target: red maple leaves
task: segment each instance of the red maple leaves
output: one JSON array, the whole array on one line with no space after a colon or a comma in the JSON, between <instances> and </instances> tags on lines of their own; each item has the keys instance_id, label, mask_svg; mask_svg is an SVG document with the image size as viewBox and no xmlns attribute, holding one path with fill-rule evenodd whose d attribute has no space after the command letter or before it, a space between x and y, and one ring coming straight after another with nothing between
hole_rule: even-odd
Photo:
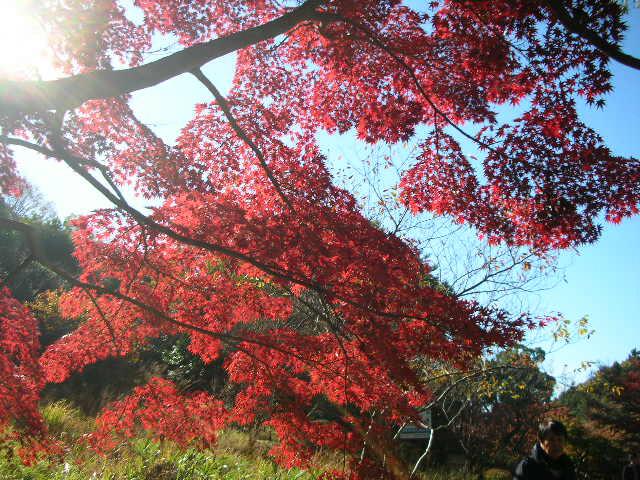
<instances>
[{"instance_id":1,"label":"red maple leaves","mask_svg":"<svg viewBox=\"0 0 640 480\"><path fill-rule=\"evenodd\" d=\"M623 218L637 213L638 183L640 176L639 160L615 157L596 133L579 121L573 101L563 106L553 102L558 100L553 91L536 95L537 103L512 124L499 127L493 135L486 134L482 137L484 145L491 145L483 163L484 185L456 141L440 130L432 133L419 163L410 170L402 181L404 201L415 211L429 210L452 215L458 220L474 224L494 242L506 241L518 245L531 245L542 250L550 248L566 248L572 245L592 242L599 236L600 228L595 222L602 211L608 220L617 223Z\"/></svg>"},{"instance_id":2,"label":"red maple leaves","mask_svg":"<svg viewBox=\"0 0 640 480\"><path fill-rule=\"evenodd\" d=\"M42 419L37 409L40 392L45 383L43 373L38 361L39 349L37 322L27 309L11 296L10 291L4 286L0 291L0 428L4 431L8 426L13 425L19 433L24 433L28 437L41 435L44 430Z\"/></svg>"},{"instance_id":3,"label":"red maple leaves","mask_svg":"<svg viewBox=\"0 0 640 480\"><path fill-rule=\"evenodd\" d=\"M78 329L49 347L40 360L48 381L59 382L93 362L142 350L152 337L189 334L191 351L207 363L224 355L227 372L239 391L228 411L206 393L191 393L182 400L175 386L156 378L101 416L96 443L110 445L113 433L131 436L139 426L184 443L200 438L209 443L223 423L265 422L277 431L283 442L273 453L286 464L303 464L318 445L356 453L366 438L373 450L353 466L364 474L381 468L390 425L416 416L415 408L431 399L412 366L417 357L463 364L489 347L512 344L531 321L454 298L428 286L430 268L413 246L373 225L359 210L353 195L335 186L315 137L319 131L345 132L353 128L364 142L396 142L422 135L422 152L401 180L402 199L415 212L429 210L473 225L490 240L541 249L564 248L596 240L601 213L613 222L638 212L640 168L637 160L616 157L577 115L575 101L599 102L611 86L606 55L583 38L568 34L546 3L537 1L430 1L421 12L395 1L311 1L297 11L297 25L281 37L259 30L238 54L233 87L224 98L196 67L190 70L212 95L211 101L196 106L194 117L181 131L175 145L168 145L140 120L122 93L150 86L138 69L106 78L102 96L92 93L80 107L21 115L18 107L1 114L0 187L4 193L19 186L9 147L10 136L38 143L30 147L63 161L112 201L114 209L95 212L75 220L75 251L83 272L62 300L63 313L82 319ZM133 11L124 11L117 2L42 2L33 13L50 27L57 60L65 74L113 69L115 59L131 66L141 62L154 34L173 35L193 55L219 39L232 45L235 34L293 14L279 2L190 2L179 0L137 0ZM25 418L31 430L38 428L36 405L42 378L34 356L34 333L20 324L33 320L3 293L3 379L19 389L5 391L0 419ZM618 42L623 29L619 10L606 0L598 2L571 2L572 14L595 13L583 23L607 42ZM119 187L130 184L144 197L158 200L148 215L128 204ZM526 113L500 126L495 112L501 105L525 103ZM332 405L325 424L308 418L320 403ZM473 161L461 146L461 138L476 144L481 158ZM21 389L28 400L19 404L13 392ZM46 85L36 84L38 95L46 96ZM0 91L0 102L12 94Z\"/></svg>"},{"instance_id":4,"label":"red maple leaves","mask_svg":"<svg viewBox=\"0 0 640 480\"><path fill-rule=\"evenodd\" d=\"M96 430L92 435L90 441L95 448L106 450L114 448L122 439L131 438L139 434L141 430L151 431L161 438L174 441L180 445L195 444L205 447L215 443L216 431L220 429L224 423L226 413L221 401L215 399L203 392L184 395L169 381L159 378L152 378L145 386L135 388L131 395L124 399L114 403L102 412L96 421Z\"/></svg>"}]
</instances>

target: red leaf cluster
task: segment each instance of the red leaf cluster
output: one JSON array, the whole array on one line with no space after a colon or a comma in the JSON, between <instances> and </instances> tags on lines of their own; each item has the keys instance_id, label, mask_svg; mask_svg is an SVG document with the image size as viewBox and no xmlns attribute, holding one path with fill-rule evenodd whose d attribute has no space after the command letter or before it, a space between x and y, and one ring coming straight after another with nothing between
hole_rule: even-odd
<instances>
[{"instance_id":1,"label":"red leaf cluster","mask_svg":"<svg viewBox=\"0 0 640 480\"><path fill-rule=\"evenodd\" d=\"M432 398L417 377L413 362L420 357L461 366L488 348L513 344L533 322L525 316L516 318L443 293L427 283L430 267L411 244L373 225L360 211L352 194L335 186L315 136L321 131L343 133L353 129L365 143L406 141L429 126L420 156L401 181L402 199L415 212L429 210L473 225L490 240L542 249L565 248L597 239L599 214L614 222L638 212L640 166L637 160L617 158L578 116L575 106L577 98L599 104L610 87L606 55L584 39L568 33L546 1L430 1L420 12L396 0L332 0L315 2L284 36L259 36L238 52L233 86L224 99L199 71L193 71L216 100L200 105L171 147L138 118L124 95L113 98L113 84L76 108L59 107L64 116L59 129L50 111L0 118L3 134L38 142L37 150L59 157L113 201L114 209L95 212L75 220L76 255L83 272L60 303L64 314L81 318L80 327L48 348L41 360L48 381L59 382L97 360L131 354L161 335L188 334L191 351L207 363L224 356L227 373L240 390L226 414L219 403L202 392L181 398L175 386L157 378L103 415L97 442L108 441L112 431L132 436L138 425L184 443L200 437L209 443L219 422L265 422L276 430L282 443L272 452L287 465L303 464L318 446L356 452L366 440L374 453L353 464L363 477L381 471L390 424L417 417L416 407ZM149 51L153 35L171 35L193 55L212 42L292 13L280 2L136 0L132 12L109 0L40 2L33 12L51 33L57 61L66 73L113 70L115 60L137 66ZM583 24L609 43L618 43L624 29L615 1L570 2L572 14L587 13ZM28 381L11 373L16 367L14 349L31 362L32 338L16 326L20 348L7 344L7 385ZM157 202L148 216L125 203L119 188L128 185ZM17 178L9 151L1 146L0 188L16 190ZM496 110L502 105L526 103L526 112L505 125L498 125ZM13 341L15 322L30 318L7 298L7 338ZM4 419L36 411L33 399L23 412L8 391ZM484 158L472 162L459 143L463 137L477 145ZM323 424L308 417L321 401L334 408ZM29 391L37 399L35 363Z\"/></svg>"},{"instance_id":2,"label":"red leaf cluster","mask_svg":"<svg viewBox=\"0 0 640 480\"><path fill-rule=\"evenodd\" d=\"M44 383L43 373L38 362L39 347L37 322L27 309L11 296L10 291L4 286L0 291L0 430L12 424L17 431L29 437L37 437L43 433L44 427L38 408L39 395Z\"/></svg>"},{"instance_id":3,"label":"red leaf cluster","mask_svg":"<svg viewBox=\"0 0 640 480\"><path fill-rule=\"evenodd\" d=\"M193 443L203 446L209 446L215 442L216 432L224 423L226 412L221 402L202 392L184 395L169 381L159 378L153 378L144 386L135 388L130 396L111 405L103 411L96 421L96 431L92 433L90 441L93 446L101 450L113 449L124 438L132 438L142 431L152 431L161 438L174 441L182 446Z\"/></svg>"}]
</instances>

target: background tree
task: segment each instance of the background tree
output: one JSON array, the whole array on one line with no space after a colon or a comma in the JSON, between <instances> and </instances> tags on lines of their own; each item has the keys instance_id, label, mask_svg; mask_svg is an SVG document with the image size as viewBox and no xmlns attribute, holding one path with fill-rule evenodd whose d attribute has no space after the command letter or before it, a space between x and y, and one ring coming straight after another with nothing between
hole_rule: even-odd
<instances>
[{"instance_id":1,"label":"background tree","mask_svg":"<svg viewBox=\"0 0 640 480\"><path fill-rule=\"evenodd\" d=\"M433 446L435 459L456 452L462 453L469 464L477 469L496 467L511 469L518 459L529 452L535 440L535 425L553 406L551 402L556 379L539 369L545 355L542 350L518 346L500 352L488 359L481 359L472 370L460 371L448 366L433 371L433 366L423 370L426 374L425 381L439 386L433 389L438 393L431 405L435 434L441 440Z\"/></svg>"},{"instance_id":2,"label":"background tree","mask_svg":"<svg viewBox=\"0 0 640 480\"><path fill-rule=\"evenodd\" d=\"M62 224L51 207L34 187L26 185L20 197L8 196L0 198L0 215L4 218L25 222L33 227L44 254L51 262L75 275L78 271L77 263L72 255L73 245L69 227ZM37 262L28 246L21 235L15 231L4 229L0 232L0 272L6 284L10 285L14 296L21 301L29 301L34 299L38 293L62 287L65 282L57 275Z\"/></svg>"},{"instance_id":3,"label":"background tree","mask_svg":"<svg viewBox=\"0 0 640 480\"><path fill-rule=\"evenodd\" d=\"M627 459L627 455L637 451L640 445L640 385L639 381L640 353L634 349L625 361L602 367L586 381L569 389L561 395L559 401L567 410L573 442L575 455L579 460L579 472L583 478L591 478L602 479L618 477Z\"/></svg>"}]
</instances>

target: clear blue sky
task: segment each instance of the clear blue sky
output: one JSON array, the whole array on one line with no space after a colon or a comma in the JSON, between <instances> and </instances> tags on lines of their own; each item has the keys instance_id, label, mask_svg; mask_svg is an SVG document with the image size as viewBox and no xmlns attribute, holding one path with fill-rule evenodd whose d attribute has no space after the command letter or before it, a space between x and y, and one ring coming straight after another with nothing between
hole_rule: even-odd
<instances>
[{"instance_id":1,"label":"clear blue sky","mask_svg":"<svg viewBox=\"0 0 640 480\"><path fill-rule=\"evenodd\" d=\"M632 348L640 347L640 326L638 320L640 309L640 217L625 220L621 225L607 225L599 242L575 252L563 252L560 257L560 264L566 265L565 280L549 291L533 294L530 303L537 306L537 312L560 311L568 318L576 320L585 315L589 315L592 327L597 331L591 339L567 346L550 355L545 367L556 376L564 371L571 375L583 360L608 363L625 358ZM614 77L614 92L608 97L606 109L599 110L583 107L585 121L598 131L617 155L640 157L640 72L612 62ZM209 93L189 75L184 75L149 90L136 93L133 98L134 107L144 121L170 143L174 140L179 128L191 117L194 103L211 101ZM108 204L99 195L55 162L40 160L34 155L20 152L19 164L28 180L37 186L54 205L61 217L86 212ZM229 86L234 60L233 55L207 65L205 71L221 90L226 90ZM626 50L640 57L640 9L632 9L627 17L630 28L624 45ZM583 372L575 378L585 378Z\"/></svg>"},{"instance_id":2,"label":"clear blue sky","mask_svg":"<svg viewBox=\"0 0 640 480\"><path fill-rule=\"evenodd\" d=\"M565 273L566 282L562 282L553 289L540 294L540 307L563 312L567 318L576 319L587 314L596 333L590 340L568 346L552 355L547 363L548 368L556 374L566 368L568 372L579 366L580 360L589 360L607 363L624 359L633 348L640 348L640 216L623 221L620 225L606 224L601 238L596 244L584 247L577 253L565 252L561 255L560 263L568 264ZM640 72L612 61L611 65L614 76L614 91L607 99L607 105L602 111L584 106L581 111L588 124L601 134L614 153L623 156L640 157ZM640 9L632 7L627 18L629 29L624 44L625 51L640 57Z\"/></svg>"}]
</instances>

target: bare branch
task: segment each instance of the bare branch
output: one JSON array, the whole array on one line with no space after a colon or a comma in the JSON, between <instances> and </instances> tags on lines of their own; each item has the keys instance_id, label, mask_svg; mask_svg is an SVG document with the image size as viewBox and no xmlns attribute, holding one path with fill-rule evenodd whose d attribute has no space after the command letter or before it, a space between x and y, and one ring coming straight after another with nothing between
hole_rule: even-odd
<instances>
[{"instance_id":1,"label":"bare branch","mask_svg":"<svg viewBox=\"0 0 640 480\"><path fill-rule=\"evenodd\" d=\"M425 449L423 453L416 462L411 472L410 477L413 477L419 466L425 457L426 457L430 450L433 442L434 434L434 428L429 428L430 432L429 437L426 448Z\"/></svg>"},{"instance_id":2,"label":"bare branch","mask_svg":"<svg viewBox=\"0 0 640 480\"><path fill-rule=\"evenodd\" d=\"M464 296L468 294L473 292L476 288L495 277L507 272L511 270L517 266L526 262L529 258L533 257L533 254L528 254L528 255L518 260L513 258L513 262L509 265L499 270L490 273L486 273L482 279L478 281L473 285L464 289L456 294L459 296ZM493 283L502 283L497 281L496 281Z\"/></svg>"}]
</instances>

